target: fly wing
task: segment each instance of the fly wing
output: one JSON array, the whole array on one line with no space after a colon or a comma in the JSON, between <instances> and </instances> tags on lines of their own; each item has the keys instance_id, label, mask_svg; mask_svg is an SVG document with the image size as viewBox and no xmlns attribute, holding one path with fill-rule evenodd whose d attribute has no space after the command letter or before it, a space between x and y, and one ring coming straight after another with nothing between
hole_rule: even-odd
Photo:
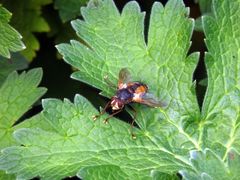
<instances>
[{"instance_id":1,"label":"fly wing","mask_svg":"<svg viewBox=\"0 0 240 180\"><path fill-rule=\"evenodd\" d=\"M127 68L124 68L120 70L119 74L118 87L119 89L123 88L124 84L126 84L131 81L131 75Z\"/></svg>"},{"instance_id":2,"label":"fly wing","mask_svg":"<svg viewBox=\"0 0 240 180\"><path fill-rule=\"evenodd\" d=\"M149 93L145 93L139 98L135 100L137 101L134 101L142 104L145 104L152 107L166 107L167 105L166 103L159 100L153 95Z\"/></svg>"}]
</instances>

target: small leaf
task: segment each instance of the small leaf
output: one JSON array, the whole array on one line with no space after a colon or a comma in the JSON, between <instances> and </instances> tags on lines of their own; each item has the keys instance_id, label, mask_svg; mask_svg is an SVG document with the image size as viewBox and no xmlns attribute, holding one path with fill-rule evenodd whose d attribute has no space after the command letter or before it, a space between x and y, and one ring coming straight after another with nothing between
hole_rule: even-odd
<instances>
[{"instance_id":1,"label":"small leaf","mask_svg":"<svg viewBox=\"0 0 240 180\"><path fill-rule=\"evenodd\" d=\"M18 125L14 127L14 124L30 107L37 99L45 93L46 89L42 88L37 88L42 76L42 71L39 69L34 69L27 73L23 72L20 76L15 72L11 73L7 78L0 88L0 145L0 149L8 146L17 144L17 143L12 136L14 130L18 129ZM14 176L7 175L0 170L0 179L15 179Z\"/></svg>"},{"instance_id":2,"label":"small leaf","mask_svg":"<svg viewBox=\"0 0 240 180\"><path fill-rule=\"evenodd\" d=\"M53 1L51 0L24 0L26 1L18 0L11 0L3 1L5 0L0 0L0 4L1 3L14 14L12 18L11 23L21 34L23 36L23 40L26 46L25 50L21 52L29 61L33 59L36 55L36 52L39 48L39 43L37 39L34 35L33 33L36 32L45 32L49 31L49 27L47 23L43 17L41 17L41 6L49 4Z\"/></svg>"},{"instance_id":3,"label":"small leaf","mask_svg":"<svg viewBox=\"0 0 240 180\"><path fill-rule=\"evenodd\" d=\"M195 20L195 25L194 30L198 31L203 32L203 26L202 17L207 15L210 16L212 12L212 1L214 0L195 0L198 2L200 9L202 15Z\"/></svg>"},{"instance_id":4,"label":"small leaf","mask_svg":"<svg viewBox=\"0 0 240 180\"><path fill-rule=\"evenodd\" d=\"M46 88L37 88L37 86L40 82L42 75L42 71L39 69L34 69L27 73L23 72L20 76L15 72L10 74L2 85L0 89L0 122L1 129L0 131L1 135L0 148L5 147L16 143L12 137L12 133L15 129L13 125L30 107L36 100L46 92Z\"/></svg>"},{"instance_id":5,"label":"small leaf","mask_svg":"<svg viewBox=\"0 0 240 180\"><path fill-rule=\"evenodd\" d=\"M80 7L86 4L88 0L55 0L54 3L55 8L60 10L59 11L60 17L63 22L65 22L73 19L80 15L80 10L79 12Z\"/></svg>"},{"instance_id":6,"label":"small leaf","mask_svg":"<svg viewBox=\"0 0 240 180\"><path fill-rule=\"evenodd\" d=\"M15 52L22 50L26 47L25 46L21 40L22 36L12 27L8 24L10 20L11 16L11 13L0 5L0 55L1 55L7 58L10 58L10 51Z\"/></svg>"},{"instance_id":7,"label":"small leaf","mask_svg":"<svg viewBox=\"0 0 240 180\"><path fill-rule=\"evenodd\" d=\"M183 179L192 179L190 180L199 179L238 179L239 177L239 167L240 163L239 162L240 158L239 154L235 151L234 150L228 153L228 165L224 163L224 161L216 154L210 150L208 149L203 150L205 151L192 151L191 154L191 158L190 160L194 168L194 171L180 171L180 172L183 177Z\"/></svg>"},{"instance_id":8,"label":"small leaf","mask_svg":"<svg viewBox=\"0 0 240 180\"><path fill-rule=\"evenodd\" d=\"M214 0L197 0L200 8L201 13L205 15L206 13L210 13L211 12L212 2Z\"/></svg>"},{"instance_id":9,"label":"small leaf","mask_svg":"<svg viewBox=\"0 0 240 180\"><path fill-rule=\"evenodd\" d=\"M0 57L0 86L1 86L5 79L12 71L17 70L22 70L27 68L28 66L28 61L19 53L12 53L12 56L10 60L2 57Z\"/></svg>"},{"instance_id":10,"label":"small leaf","mask_svg":"<svg viewBox=\"0 0 240 180\"><path fill-rule=\"evenodd\" d=\"M207 87L208 83L208 79L206 78L203 79L199 81L199 85Z\"/></svg>"}]
</instances>

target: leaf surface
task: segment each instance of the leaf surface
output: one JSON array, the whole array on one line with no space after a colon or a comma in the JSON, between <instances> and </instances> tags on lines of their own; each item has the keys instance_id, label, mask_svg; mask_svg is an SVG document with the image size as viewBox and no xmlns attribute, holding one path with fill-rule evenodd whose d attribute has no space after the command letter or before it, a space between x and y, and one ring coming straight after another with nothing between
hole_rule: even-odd
<instances>
[{"instance_id":1,"label":"leaf surface","mask_svg":"<svg viewBox=\"0 0 240 180\"><path fill-rule=\"evenodd\" d=\"M96 4L91 1L86 8L82 8L82 15L85 21L76 20L72 22L73 27L88 46L72 40L70 44L62 44L57 46L58 50L64 56L64 60L80 70L71 75L73 78L82 81L102 90L105 96L110 97L115 93L115 89L110 87L104 80L104 76L108 76L112 83L117 84L117 80L120 69L126 67L131 71L134 81L140 81L145 83L150 87L150 92L160 99L168 104L168 108L163 114L163 118L170 122L165 124L169 124L169 133L178 136L176 132L180 132L181 138L175 140L181 144L185 141L189 141L189 137L183 138L186 135L184 127L187 121L195 121L199 117L199 112L194 90L192 92L192 75L199 55L196 53L186 57L190 43L189 43L193 27L193 21L187 18L188 12L181 1L170 1L165 8L159 3L155 3L152 10L148 38L148 43L146 44L143 34L143 27L144 13L141 13L138 5L134 2L128 3L124 8L120 15L112 1L100 1ZM160 116L159 118L160 111L155 109L147 108L143 106L137 107L139 114L138 119L138 123L141 128L147 130L149 125L155 120L155 125L159 127L158 131L164 131L159 124ZM190 138L195 147L198 145L193 143L195 140Z\"/></svg>"},{"instance_id":2,"label":"leaf surface","mask_svg":"<svg viewBox=\"0 0 240 180\"><path fill-rule=\"evenodd\" d=\"M15 70L22 70L27 68L28 66L28 61L19 53L12 53L11 55L11 59L7 59L2 57L0 57L0 87L4 81L11 72Z\"/></svg>"},{"instance_id":3,"label":"leaf surface","mask_svg":"<svg viewBox=\"0 0 240 180\"><path fill-rule=\"evenodd\" d=\"M194 22L187 17L188 11L180 0L170 0L164 8L160 3L153 4L147 38L144 37L144 16L136 2L129 2L120 14L111 0L104 1L90 1L87 7L82 9L83 20L74 20L72 24L77 33L86 43L81 43L74 40L67 44L58 45L57 48L67 62L80 70L73 73L72 77L89 84L101 90L103 95L110 98L116 92L104 80L105 74L116 85L119 70L126 67L130 70L134 81L141 81L149 86L150 92L167 103L166 109L148 107L141 105L134 105L138 112L137 121L139 128L134 128L137 139L133 140L130 133L130 125L114 118L106 125L101 121L109 115L104 115L98 120L94 122L92 116L99 112L84 98L77 95L73 103L66 99L62 101L54 99L47 99L43 101L43 112L31 119L32 126L40 122L40 128L32 128L31 124L27 124L25 128L14 131L14 137L21 146L13 146L4 149L0 159L0 168L12 174L16 174L18 179L28 179L39 176L43 179L59 179L69 176L77 175L85 179L124 178L133 179L176 178L176 174L179 170L184 179L237 179L239 175L240 160L239 125L239 104L240 100L239 89L240 64L239 60L240 30L238 22L240 21L240 0L232 1L217 0L213 1L213 16L204 16L203 25L206 36L206 43L209 51L205 57L208 74L208 86L201 114L198 108L192 75L197 62L198 53L187 55Z\"/></svg>"},{"instance_id":4,"label":"leaf surface","mask_svg":"<svg viewBox=\"0 0 240 180\"><path fill-rule=\"evenodd\" d=\"M39 43L37 39L33 33L40 32L46 32L50 30L48 25L44 18L41 15L41 10L42 6L49 4L53 1L51 0L33 0L35 1L29 0L24 1L20 0L0 0L0 4L1 3L8 9L13 13L13 18L12 16L11 24L20 32L23 37L23 40L26 46L25 50L21 52L29 61L33 59L36 55L35 51L39 50Z\"/></svg>"},{"instance_id":5,"label":"leaf surface","mask_svg":"<svg viewBox=\"0 0 240 180\"><path fill-rule=\"evenodd\" d=\"M233 150L230 151L227 158L227 163L225 163L221 160L217 154L208 149L204 150L206 151L192 151L190 161L195 170L195 172L180 171L180 172L184 179L198 180L201 179L229 179L236 180L238 179L240 174L238 169L240 164L239 162L240 158L239 153Z\"/></svg>"},{"instance_id":6,"label":"leaf surface","mask_svg":"<svg viewBox=\"0 0 240 180\"><path fill-rule=\"evenodd\" d=\"M205 15L206 14L211 12L212 10L212 4L213 0L198 0L198 2L200 9L201 13Z\"/></svg>"},{"instance_id":7,"label":"leaf surface","mask_svg":"<svg viewBox=\"0 0 240 180\"><path fill-rule=\"evenodd\" d=\"M42 76L42 71L39 69L35 69L26 73L24 72L19 75L15 72L11 73L6 79L0 88L0 150L8 146L14 145L18 144L13 137L12 134L14 130L18 129L18 125L14 125L19 118L31 107L34 102L46 92L46 88L37 88ZM14 179L14 176L7 175L0 170L0 179L4 179L8 178L10 179Z\"/></svg>"},{"instance_id":8,"label":"leaf surface","mask_svg":"<svg viewBox=\"0 0 240 180\"><path fill-rule=\"evenodd\" d=\"M208 76L208 86L203 105L201 121L198 128L199 134L199 138L198 143L204 151L192 151L190 160L195 170L192 172L181 172L185 179L239 179L239 170L235 170L239 168L240 136L239 123L240 115L240 90L239 92L240 78L240 25L239 27L240 16L238 12L240 11L240 0L235 1L213 0L213 11L211 16L203 16L203 26L206 37L206 43L208 50L205 56L205 60Z\"/></svg>"},{"instance_id":9,"label":"leaf surface","mask_svg":"<svg viewBox=\"0 0 240 180\"><path fill-rule=\"evenodd\" d=\"M82 176L92 170L87 167L98 166L102 170L95 176L100 178L107 177L105 173L100 173L105 169L111 169L115 171L120 168L119 174L116 174L117 177L136 177L140 178L144 177L149 178L149 174L150 170L155 169L160 171L171 172L181 167L187 168L188 164L180 157L175 157L174 153L167 150L156 144L148 138L144 136L140 137L136 140L132 140L129 132L129 124L113 119L107 126L100 121L93 121L91 117L97 113L94 107L83 97L77 95L74 101L74 105L65 99L64 102L54 99L47 99L43 101L44 110L42 114L44 119L52 129L47 131L39 128L33 128L29 129L25 128L16 131L14 135L18 143L22 144L22 146L9 147L4 150L0 160L0 167L6 170L10 173L14 173L18 174L18 178L28 179L33 177L37 174L44 179L60 179L67 176L74 176L82 167L89 171L80 171L78 176ZM71 119L70 123L67 119Z\"/></svg>"},{"instance_id":10,"label":"leaf surface","mask_svg":"<svg viewBox=\"0 0 240 180\"><path fill-rule=\"evenodd\" d=\"M188 154L189 150L199 148L197 142L198 136L194 132L199 115L199 110L192 82L192 75L198 59L198 52L187 56L194 22L186 16L190 13L181 0L170 0L164 8L159 2L153 5L150 22L147 43L143 34L144 20L145 14L141 12L137 2L129 2L120 14L112 0L105 1L90 1L87 7L83 8L81 13L85 21L77 20L73 21L72 24L79 37L84 40L84 44L74 40L69 44L62 44L57 46L58 50L64 57L65 61L79 69L72 77L101 89L104 96L111 97L115 93L114 88L110 88L104 80L106 74L113 83L117 84L119 70L126 67L130 70L134 81L140 81L145 83L150 87L150 92L167 103L167 109L151 108L143 105L135 106L139 113L137 119L140 129L134 128L137 139L133 140L130 133L130 125L114 118L112 118L107 126L101 122L107 115L94 122L92 116L98 113L88 101L80 96L76 96L74 103L64 100L48 99L43 102L44 109L41 115L31 119L37 118L47 126L40 128L26 128L15 131L14 136L22 146L9 147L5 149L0 161L0 168L16 174L18 178L32 178L37 175L44 179L59 179L77 174L81 177L92 172L92 178L98 178L113 177L109 169L119 172L115 175L120 178L127 177L131 179L151 178L151 171L156 170L163 174L154 174L161 177L165 173L167 178L175 174L180 169L189 169ZM95 171L92 167L96 167L100 171Z\"/></svg>"},{"instance_id":11,"label":"leaf surface","mask_svg":"<svg viewBox=\"0 0 240 180\"><path fill-rule=\"evenodd\" d=\"M7 58L10 58L10 51L12 52L16 52L24 49L25 47L25 46L22 41L21 42L22 37L13 27L8 24L10 20L11 16L11 13L6 9L0 5L0 55L1 55Z\"/></svg>"},{"instance_id":12,"label":"leaf surface","mask_svg":"<svg viewBox=\"0 0 240 180\"><path fill-rule=\"evenodd\" d=\"M240 93L239 88L240 70L240 30L238 23L240 20L240 16L238 12L240 9L240 1L229 2L221 0L221 1L213 1L214 16L205 16L203 19L204 25L204 29L206 36L206 42L208 50L205 57L208 75L208 86L202 110L202 120L200 128L202 135L199 140L201 141L200 143L204 146L216 145L222 150L221 154L223 159L227 158L228 151L232 148L240 149L240 133L239 129L240 109Z\"/></svg>"},{"instance_id":13,"label":"leaf surface","mask_svg":"<svg viewBox=\"0 0 240 180\"><path fill-rule=\"evenodd\" d=\"M65 22L73 19L80 15L80 10L79 12L80 7L86 4L88 0L55 0L54 3L55 8L59 10L59 14L62 21Z\"/></svg>"},{"instance_id":14,"label":"leaf surface","mask_svg":"<svg viewBox=\"0 0 240 180\"><path fill-rule=\"evenodd\" d=\"M29 71L28 73L23 72L20 76L15 72L11 73L2 85L0 89L0 118L1 126L0 124L1 130L1 139L0 148L8 146L15 143L12 137L12 133L14 130L14 125L17 120L27 111L36 100L46 92L46 88L37 88L37 86L40 82L42 75L42 71L39 69Z\"/></svg>"}]
</instances>

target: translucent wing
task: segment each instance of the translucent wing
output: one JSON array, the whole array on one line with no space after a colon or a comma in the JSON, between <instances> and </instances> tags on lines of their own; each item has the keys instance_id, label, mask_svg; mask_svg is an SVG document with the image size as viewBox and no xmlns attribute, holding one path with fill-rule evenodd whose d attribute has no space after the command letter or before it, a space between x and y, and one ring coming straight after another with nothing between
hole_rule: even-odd
<instances>
[{"instance_id":1,"label":"translucent wing","mask_svg":"<svg viewBox=\"0 0 240 180\"><path fill-rule=\"evenodd\" d=\"M167 104L159 100L153 95L149 93L147 93L143 94L140 98L133 100L136 102L143 104L145 104L152 107L166 107L167 105Z\"/></svg>"},{"instance_id":2,"label":"translucent wing","mask_svg":"<svg viewBox=\"0 0 240 180\"><path fill-rule=\"evenodd\" d=\"M131 81L131 75L127 68L124 68L120 70L119 75L118 88L121 89L124 85L125 84L126 84Z\"/></svg>"}]
</instances>

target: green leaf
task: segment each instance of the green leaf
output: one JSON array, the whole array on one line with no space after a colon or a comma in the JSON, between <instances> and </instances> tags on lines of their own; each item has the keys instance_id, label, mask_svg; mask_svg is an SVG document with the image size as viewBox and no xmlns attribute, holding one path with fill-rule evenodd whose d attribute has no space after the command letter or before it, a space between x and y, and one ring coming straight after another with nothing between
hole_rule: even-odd
<instances>
[{"instance_id":1,"label":"green leaf","mask_svg":"<svg viewBox=\"0 0 240 180\"><path fill-rule=\"evenodd\" d=\"M240 171L239 173L240 162L239 164L240 157L239 153L233 150L232 151L228 153L228 164L225 164L215 153L208 149L204 150L206 151L192 151L191 154L191 158L190 160L195 170L195 173L191 172L184 171L180 171L182 176L183 176L183 179L199 180L200 179L239 179Z\"/></svg>"},{"instance_id":2,"label":"green leaf","mask_svg":"<svg viewBox=\"0 0 240 180\"><path fill-rule=\"evenodd\" d=\"M109 165L103 165L99 166L91 166L82 168L78 173L77 176L82 179L87 180L92 180L96 179L97 180L102 178L100 177L105 177L106 173L108 175L108 179L126 179L131 178L128 175L123 172L119 166Z\"/></svg>"},{"instance_id":3,"label":"green leaf","mask_svg":"<svg viewBox=\"0 0 240 180\"><path fill-rule=\"evenodd\" d=\"M211 6L212 8L212 1L214 0L197 0L198 3L200 8L201 13L204 14L210 13L212 11Z\"/></svg>"},{"instance_id":4,"label":"green leaf","mask_svg":"<svg viewBox=\"0 0 240 180\"><path fill-rule=\"evenodd\" d=\"M228 154L227 161L230 172L230 175L232 179L238 179L240 176L239 167L240 169L240 156L239 151L238 153L235 149L231 149Z\"/></svg>"},{"instance_id":5,"label":"green leaf","mask_svg":"<svg viewBox=\"0 0 240 180\"><path fill-rule=\"evenodd\" d=\"M204 29L206 36L206 44L208 49L208 53L206 53L205 59L208 75L208 86L202 109L202 119L199 130L201 134L199 142L204 147L217 147L216 149L223 160L225 160L230 149L233 148L240 150L240 133L239 129L240 109L240 99L239 82L240 76L239 72L240 66L240 27L239 29L240 14L237 12L240 11L240 1L228 1L220 0L218 1L213 1L214 16L205 16L203 19L204 25Z\"/></svg>"},{"instance_id":6,"label":"green leaf","mask_svg":"<svg viewBox=\"0 0 240 180\"><path fill-rule=\"evenodd\" d=\"M36 52L39 48L39 43L37 39L34 35L33 33L40 32L46 32L50 30L48 25L44 18L42 17L41 16L41 7L45 5L49 4L53 1L51 0L24 0L26 1L18 0L0 0L0 4L1 3L8 9L13 13L13 18L12 16L11 24L20 32L23 37L23 40L26 46L26 48L22 53L28 60L32 60L36 55Z\"/></svg>"},{"instance_id":7,"label":"green leaf","mask_svg":"<svg viewBox=\"0 0 240 180\"><path fill-rule=\"evenodd\" d=\"M74 104L65 99L64 102L54 99L47 99L43 101L44 112L42 112L43 120L53 129L48 131L37 128L27 129L22 129L15 131L14 136L19 144L23 146L15 146L4 149L3 154L0 159L0 168L6 170L10 173L16 173L20 179L30 179L37 175L45 179L60 179L67 176L74 176L80 169L79 176L83 176L92 171L97 175L94 177L105 178L110 172L105 169L111 169L115 171L120 168L122 170L115 176L120 177L130 177L131 179L135 177L144 177L149 178L149 174L152 169L168 172L175 171L180 168L187 168L188 166L184 159L159 146L146 136L138 135L139 139L133 140L128 132L130 127L127 123L124 123L113 118L107 126L101 121L93 121L91 117L97 113L96 109L84 98L79 95L75 97ZM88 166L97 166L101 169L98 174ZM84 172L82 168L86 168Z\"/></svg>"},{"instance_id":8,"label":"green leaf","mask_svg":"<svg viewBox=\"0 0 240 180\"><path fill-rule=\"evenodd\" d=\"M199 85L207 87L208 81L208 80L209 79L205 78L199 81Z\"/></svg>"},{"instance_id":9,"label":"green leaf","mask_svg":"<svg viewBox=\"0 0 240 180\"><path fill-rule=\"evenodd\" d=\"M196 171L182 171L183 177L187 179L239 179L239 167L240 133L239 129L240 109L240 101L239 80L240 76L239 72L240 66L240 55L239 51L240 47L240 29L239 25L240 17L239 13L240 9L240 0L235 1L213 0L213 16L204 16L203 19L204 30L206 37L206 43L208 50L205 56L205 60L208 74L208 86L203 105L201 121L199 125L199 143L203 149L208 148L203 151L193 151L191 154L191 162L195 170Z\"/></svg>"},{"instance_id":10,"label":"green leaf","mask_svg":"<svg viewBox=\"0 0 240 180\"><path fill-rule=\"evenodd\" d=\"M151 174L153 180L178 180L181 178L176 175L178 174L174 174L172 175L168 174L157 171L152 171Z\"/></svg>"},{"instance_id":11,"label":"green leaf","mask_svg":"<svg viewBox=\"0 0 240 180\"><path fill-rule=\"evenodd\" d=\"M85 21L77 20L72 22L74 28L85 43L73 41L69 44L62 44L57 47L68 63L79 69L72 77L98 88L107 97L111 97L116 92L103 80L106 74L113 83L117 84L118 73L121 68L126 67L132 72L133 81L140 81L146 83L150 88L150 92L167 103L166 109L152 108L141 105L134 106L138 111L137 122L140 127L133 129L137 139L133 140L130 133L130 125L114 118L106 125L101 122L109 115L103 115L99 120L93 121L92 116L98 113L88 101L79 95L75 97L74 104L66 100L47 99L43 101L43 112L31 119L31 123L13 133L18 145L5 148L0 158L0 169L4 170L11 174L16 174L18 179L28 179L38 176L44 179L59 179L77 174L79 177L93 179L125 179L141 179L176 178L175 174L179 171L184 179L238 179L240 163L239 118L240 98L239 87L240 27L238 23L240 19L240 0L232 1L217 0L213 1L213 16L203 16L204 31L206 35L206 43L209 51L205 57L208 74L208 87L200 116L194 90L195 83L192 82L192 74L197 62L198 54L192 54L187 57L193 26L192 20L187 18L188 11L180 0L170 0L164 8L159 2L153 5L147 39L145 43L143 24L144 16L136 2L129 2L120 14L111 0L105 1L90 1L87 7L81 9ZM40 125L37 129L37 121Z\"/></svg>"},{"instance_id":12,"label":"green leaf","mask_svg":"<svg viewBox=\"0 0 240 180\"><path fill-rule=\"evenodd\" d=\"M22 50L26 47L25 46L21 40L22 36L12 27L8 24L10 20L11 16L11 14L9 11L2 7L1 3L0 5L0 55L1 55L7 58L10 58L10 51L15 52Z\"/></svg>"},{"instance_id":13,"label":"green leaf","mask_svg":"<svg viewBox=\"0 0 240 180\"><path fill-rule=\"evenodd\" d=\"M5 171L0 171L0 178L4 180L14 180L17 178L13 175L9 175L4 172Z\"/></svg>"},{"instance_id":14,"label":"green leaf","mask_svg":"<svg viewBox=\"0 0 240 180\"><path fill-rule=\"evenodd\" d=\"M80 7L86 4L88 0L55 0L54 3L55 8L60 10L59 11L60 17L63 22L65 22L73 19L80 15L80 10L79 12Z\"/></svg>"},{"instance_id":15,"label":"green leaf","mask_svg":"<svg viewBox=\"0 0 240 180\"><path fill-rule=\"evenodd\" d=\"M136 175L133 177L131 177L124 173L120 167L112 165L102 165L100 166L90 166L82 168L77 174L79 178L86 180L91 179L89 180L95 179L97 180L103 178L101 177L106 177L106 173L108 175L107 178L110 179L144 179L144 177ZM179 176L178 178L177 175L171 175L167 174L157 171L153 171L152 170L151 175L151 179L158 180L179 180ZM146 179L149 179L150 177L148 176L147 175Z\"/></svg>"},{"instance_id":16,"label":"green leaf","mask_svg":"<svg viewBox=\"0 0 240 180\"><path fill-rule=\"evenodd\" d=\"M186 57L193 26L193 21L187 18L188 10L183 7L182 1L170 1L165 8L159 3L155 3L152 10L148 40L148 45L145 44L143 33L143 22L144 14L140 12L138 5L134 2L127 4L120 15L116 8L111 1L99 2L96 8L93 2L90 2L87 8L82 8L82 15L86 21L77 20L72 22L74 28L78 34L89 46L87 46L76 41L71 41L71 44L63 44L56 46L67 62L81 71L75 72L72 76L73 78L82 81L102 90L107 97L111 97L115 92L115 88L109 88L109 86L104 80L104 76L107 76L113 83L117 84L118 73L121 68L126 67L132 72L133 80L139 80L146 83L150 88L152 93L167 103L168 107L165 114L168 121L172 124L176 122L176 128L171 128L172 130L183 131L183 125L186 121L198 119L199 113L198 107L194 92L191 91L192 82L192 74L197 62L198 56L196 53ZM138 108L144 111L143 117L137 121L144 129L151 121L153 114L159 114L159 110L142 107Z\"/></svg>"},{"instance_id":17,"label":"green leaf","mask_svg":"<svg viewBox=\"0 0 240 180\"><path fill-rule=\"evenodd\" d=\"M202 21L202 16L201 16L197 18L196 17L194 29L196 31L203 32Z\"/></svg>"},{"instance_id":18,"label":"green leaf","mask_svg":"<svg viewBox=\"0 0 240 180\"><path fill-rule=\"evenodd\" d=\"M129 2L120 14L111 0L104 1L90 1L87 7L82 9L82 14L84 21L78 20L71 22L78 35L85 41L84 45L74 40L69 44L63 44L56 46L66 61L80 70L72 74L74 78L92 85L100 89L105 96L110 97L116 92L104 80L104 76L108 75L109 79L117 84L118 73L121 68L126 67L132 72L133 80L139 80L149 85L150 92L167 103L167 109L152 108L141 105L135 107L139 113L137 119L140 129L134 128L137 139L133 140L130 133L130 125L112 118L107 126L101 122L107 117L107 113L97 121L93 121L92 116L99 112L81 96L76 96L74 105L67 100L63 102L53 99L44 100L43 105L44 109L41 116L36 116L41 122L45 121L48 125L43 128L22 129L15 132L14 136L22 146L9 147L4 150L0 160L0 168L15 174L19 178L27 179L39 176L45 179L59 179L77 174L84 177L92 171L92 178L104 178L113 176L109 169L115 171L119 170L118 177L129 177L129 179L150 179L153 170L170 175L175 174L180 169L191 169L188 162L189 150L198 149L196 127L200 116L192 81L192 75L198 60L198 52L187 56L193 29L193 20L188 18L189 12L181 0L170 0L164 8L160 3L153 4L147 43L145 42L143 32L145 14L140 12L140 8L136 2ZM96 171L90 167L96 167L100 171Z\"/></svg>"},{"instance_id":19,"label":"green leaf","mask_svg":"<svg viewBox=\"0 0 240 180\"><path fill-rule=\"evenodd\" d=\"M37 88L42 76L42 72L41 69L34 69L27 73L23 72L20 76L15 72L10 74L2 85L0 89L0 149L9 146L18 144L17 143L12 136L14 130L18 129L18 125L14 125L19 118L27 111L34 102L46 92L46 88ZM14 179L11 175L6 175L0 170L0 179L4 179L8 178L10 179Z\"/></svg>"},{"instance_id":20,"label":"green leaf","mask_svg":"<svg viewBox=\"0 0 240 180\"><path fill-rule=\"evenodd\" d=\"M12 53L12 55L11 59L7 59L2 57L0 57L0 86L1 86L5 79L12 71L17 70L22 70L27 68L28 66L28 61L19 53Z\"/></svg>"},{"instance_id":21,"label":"green leaf","mask_svg":"<svg viewBox=\"0 0 240 180\"><path fill-rule=\"evenodd\" d=\"M51 30L48 34L49 37L53 37L55 38L55 42L56 44L65 42L69 42L69 40L74 39L80 39L76 34L76 33L71 26L70 22L63 23L58 19L59 17L54 16L50 13L46 15L46 19L49 25Z\"/></svg>"},{"instance_id":22,"label":"green leaf","mask_svg":"<svg viewBox=\"0 0 240 180\"><path fill-rule=\"evenodd\" d=\"M194 30L198 31L203 32L203 27L202 16L203 16L210 15L211 15L212 11L212 0L195 0L198 2L200 9L202 15L196 19L195 24Z\"/></svg>"},{"instance_id":23,"label":"green leaf","mask_svg":"<svg viewBox=\"0 0 240 180\"><path fill-rule=\"evenodd\" d=\"M0 133L1 135L0 148L5 147L16 143L12 137L12 133L15 128L14 124L31 106L34 102L46 92L46 88L37 88L37 86L40 82L42 75L41 69L34 69L27 73L23 72L20 76L15 72L11 73L2 85L0 89L0 124L1 129Z\"/></svg>"}]
</instances>

